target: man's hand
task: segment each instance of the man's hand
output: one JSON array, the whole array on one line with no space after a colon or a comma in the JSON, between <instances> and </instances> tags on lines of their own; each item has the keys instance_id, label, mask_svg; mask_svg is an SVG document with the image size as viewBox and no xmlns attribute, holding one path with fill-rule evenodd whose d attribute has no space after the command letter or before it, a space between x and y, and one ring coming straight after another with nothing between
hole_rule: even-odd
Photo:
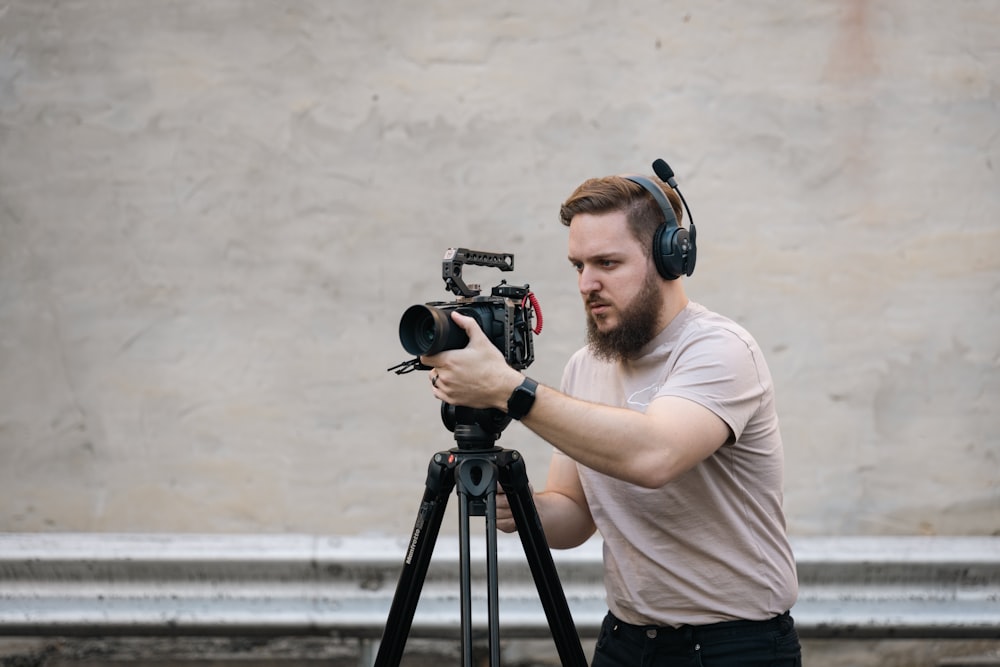
<instances>
[{"instance_id":1,"label":"man's hand","mask_svg":"<svg viewBox=\"0 0 1000 667\"><path fill-rule=\"evenodd\" d=\"M503 355L487 337L474 318L451 312L452 320L466 332L470 342L462 349L445 351L433 356L420 357L422 363L433 368L429 373L434 396L445 403L473 408L496 408L505 410L507 399L523 379L520 373L508 365Z\"/></svg>"},{"instance_id":2,"label":"man's hand","mask_svg":"<svg viewBox=\"0 0 1000 667\"><path fill-rule=\"evenodd\" d=\"M536 512L545 532L549 546L558 549L575 547L587 540L595 531L595 527L578 480L575 464L564 457L559 457L563 463L554 461L550 468L549 482L560 484L564 481L570 481L570 486L556 492L547 490L535 495L530 482L528 487ZM496 528L504 533L512 533L518 531L510 507L510 501L502 485L498 484L496 495ZM564 478L567 473L573 477Z\"/></svg>"},{"instance_id":3,"label":"man's hand","mask_svg":"<svg viewBox=\"0 0 1000 667\"><path fill-rule=\"evenodd\" d=\"M505 491L502 486L498 483L496 493L496 525L497 529L505 533L512 533L516 531L517 527L510 508L510 504Z\"/></svg>"}]
</instances>

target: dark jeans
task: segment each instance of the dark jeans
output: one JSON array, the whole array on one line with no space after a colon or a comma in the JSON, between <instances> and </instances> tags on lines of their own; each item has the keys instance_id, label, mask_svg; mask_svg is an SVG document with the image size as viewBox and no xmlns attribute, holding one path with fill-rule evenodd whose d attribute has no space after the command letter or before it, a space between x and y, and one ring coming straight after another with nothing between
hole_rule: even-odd
<instances>
[{"instance_id":1,"label":"dark jeans","mask_svg":"<svg viewBox=\"0 0 1000 667\"><path fill-rule=\"evenodd\" d=\"M700 626L683 626L677 629L626 624L609 613L603 622L591 667L801 667L801 651L797 633L792 617L787 613L766 621L732 621Z\"/></svg>"}]
</instances>

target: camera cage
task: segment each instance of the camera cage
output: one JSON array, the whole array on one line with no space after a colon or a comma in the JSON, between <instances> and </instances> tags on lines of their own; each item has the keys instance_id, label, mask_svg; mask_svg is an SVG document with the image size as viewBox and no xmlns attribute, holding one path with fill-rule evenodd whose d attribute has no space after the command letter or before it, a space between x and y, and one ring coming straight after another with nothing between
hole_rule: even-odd
<instances>
[{"instance_id":1,"label":"camera cage","mask_svg":"<svg viewBox=\"0 0 1000 667\"><path fill-rule=\"evenodd\" d=\"M458 297L454 302L428 302L425 306L431 308L452 308L467 304L485 303L503 304L504 316L504 345L501 349L509 364L517 368L525 368L533 362L533 343L530 335L541 333L542 315L537 299L527 284L522 286L510 285L504 280L492 288L490 296L482 296L480 284L466 284L462 275L464 264L496 268L503 272L514 270L514 254L470 250L465 248L448 248L445 252L442 263L442 277L448 290ZM418 357L387 369L398 374L403 374L416 370L430 370ZM516 349L521 349L523 354L513 358ZM537 315L537 322L533 327L530 320ZM518 346L519 330L524 333ZM522 317L518 322L518 313Z\"/></svg>"}]
</instances>

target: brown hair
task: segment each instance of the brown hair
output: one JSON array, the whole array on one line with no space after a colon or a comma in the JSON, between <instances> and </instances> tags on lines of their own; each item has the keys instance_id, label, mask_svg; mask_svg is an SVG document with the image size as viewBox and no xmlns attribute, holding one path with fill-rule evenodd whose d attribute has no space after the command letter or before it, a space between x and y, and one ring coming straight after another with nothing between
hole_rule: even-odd
<instances>
[{"instance_id":1,"label":"brown hair","mask_svg":"<svg viewBox=\"0 0 1000 667\"><path fill-rule=\"evenodd\" d=\"M574 216L581 213L600 214L621 211L625 213L629 228L646 253L651 254L653 237L658 226L664 222L663 213L651 194L644 187L621 176L609 176L600 178L592 178L583 182L560 207L560 219L563 225L569 226ZM683 219L683 209L679 196L671 188L654 177L647 177L665 192L680 226Z\"/></svg>"}]
</instances>

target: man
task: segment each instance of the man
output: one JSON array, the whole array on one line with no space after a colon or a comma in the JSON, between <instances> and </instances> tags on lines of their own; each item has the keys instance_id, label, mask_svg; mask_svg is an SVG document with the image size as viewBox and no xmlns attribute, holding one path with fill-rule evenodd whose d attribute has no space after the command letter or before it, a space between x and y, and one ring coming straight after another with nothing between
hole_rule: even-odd
<instances>
[{"instance_id":1,"label":"man","mask_svg":"<svg viewBox=\"0 0 1000 667\"><path fill-rule=\"evenodd\" d=\"M665 225L679 227L683 212L676 191L658 180L613 176L585 181L561 207L561 221L569 227L568 254L586 310L588 345L573 356L565 369L561 391L538 385L511 367L471 318L452 315L471 339L466 347L421 359L429 367L434 397L453 405L506 410L555 447L545 490L533 496L548 542L554 549L578 546L599 530L603 541L608 610L596 645L593 666L684 665L801 665L799 641L788 611L798 596L795 565L785 532L782 498L783 457L771 377L758 345L743 327L688 300L681 280L658 269L654 248ZM498 495L498 528L508 532L516 530L504 495ZM659 188L668 199L658 204L651 187Z\"/></svg>"}]
</instances>

